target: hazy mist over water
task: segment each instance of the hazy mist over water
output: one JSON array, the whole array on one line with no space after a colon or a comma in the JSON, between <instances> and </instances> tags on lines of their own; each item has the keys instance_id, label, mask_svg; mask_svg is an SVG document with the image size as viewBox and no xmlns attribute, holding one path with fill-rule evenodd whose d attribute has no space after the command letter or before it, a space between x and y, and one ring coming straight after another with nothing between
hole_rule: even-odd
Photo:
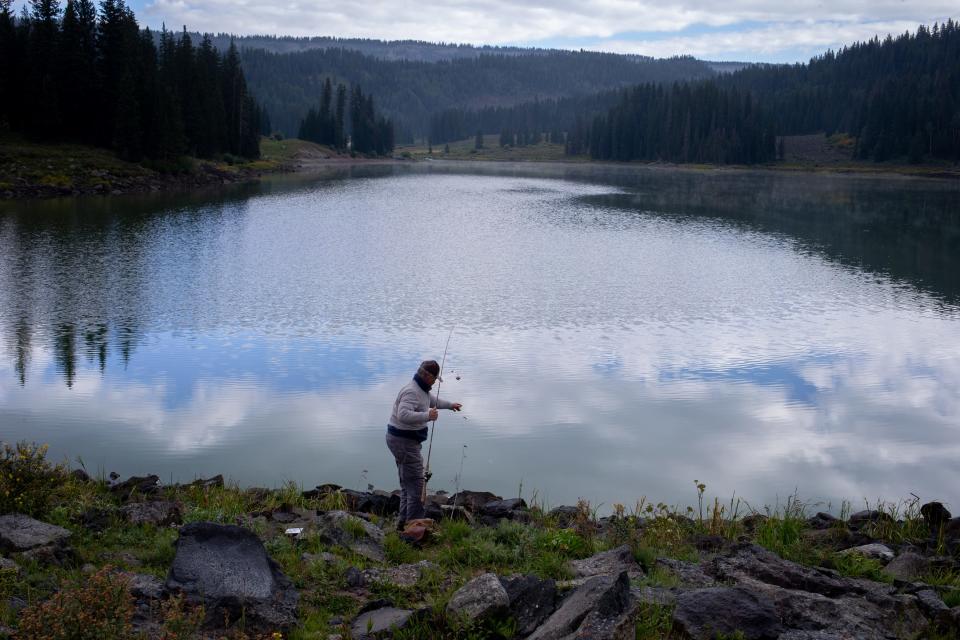
<instances>
[{"instance_id":1,"label":"hazy mist over water","mask_svg":"<svg viewBox=\"0 0 960 640\"><path fill-rule=\"evenodd\" d=\"M724 500L734 493L759 506L792 493L821 502L920 496L958 503L960 442L960 186L944 181L641 168L438 163L341 169L310 177L285 177L212 195L137 196L0 204L0 439L50 442L53 457L82 457L88 469L184 480L222 472L245 486L334 482L354 488L395 488L398 479L382 438L393 397L424 357L440 358L449 330L453 329L442 396L463 402L464 414L442 413L434 443L432 489L453 489L464 451L462 486L510 495L537 493L550 502L632 503L641 496L688 505L696 501L695 478Z\"/></svg>"}]
</instances>

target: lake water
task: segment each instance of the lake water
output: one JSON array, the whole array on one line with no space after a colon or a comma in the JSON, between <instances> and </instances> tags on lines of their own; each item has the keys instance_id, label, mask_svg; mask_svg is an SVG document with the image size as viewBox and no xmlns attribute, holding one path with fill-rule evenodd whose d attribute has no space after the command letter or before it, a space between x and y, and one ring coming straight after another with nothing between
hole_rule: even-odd
<instances>
[{"instance_id":1,"label":"lake water","mask_svg":"<svg viewBox=\"0 0 960 640\"><path fill-rule=\"evenodd\" d=\"M394 488L399 483L383 436L393 399L423 357L440 359L452 329L441 396L464 403L463 414L441 413L432 450L433 489L472 488L560 503L633 503L641 497L685 505L696 503L695 478L723 500L736 493L758 507L794 494L837 510L840 500L923 498L960 505L960 187L948 181L597 166L432 165L350 167L209 193L0 204L0 439L49 442L53 458L82 459L89 472L156 473L166 482L222 473L243 485L338 483L353 488Z\"/></svg>"}]
</instances>

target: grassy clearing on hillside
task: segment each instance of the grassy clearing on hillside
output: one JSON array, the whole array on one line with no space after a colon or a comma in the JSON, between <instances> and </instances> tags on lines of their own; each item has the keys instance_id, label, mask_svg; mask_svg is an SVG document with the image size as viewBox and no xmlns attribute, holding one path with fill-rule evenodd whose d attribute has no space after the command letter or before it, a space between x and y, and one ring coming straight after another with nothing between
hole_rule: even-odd
<instances>
[{"instance_id":1,"label":"grassy clearing on hillside","mask_svg":"<svg viewBox=\"0 0 960 640\"><path fill-rule=\"evenodd\" d=\"M564 152L564 145L545 142L527 146L513 146L501 147L499 143L499 135L485 135L483 148L475 150L475 137L443 145L433 146L431 154L427 145L415 145L398 147L393 154L420 160L431 159L462 160L517 161L570 162L583 162L589 159L584 156L567 156Z\"/></svg>"}]
</instances>

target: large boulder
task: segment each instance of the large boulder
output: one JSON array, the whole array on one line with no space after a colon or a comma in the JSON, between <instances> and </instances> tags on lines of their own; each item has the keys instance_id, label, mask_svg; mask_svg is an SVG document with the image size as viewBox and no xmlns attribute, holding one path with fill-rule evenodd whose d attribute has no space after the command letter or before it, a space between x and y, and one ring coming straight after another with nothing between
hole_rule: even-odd
<instances>
[{"instance_id":1,"label":"large boulder","mask_svg":"<svg viewBox=\"0 0 960 640\"><path fill-rule=\"evenodd\" d=\"M779 637L783 630L776 611L771 601L764 597L743 589L727 587L712 587L683 592L677 596L673 616L675 625L694 640L711 640L721 634L729 637L739 632L745 640L774 640Z\"/></svg>"},{"instance_id":2,"label":"large boulder","mask_svg":"<svg viewBox=\"0 0 960 640\"><path fill-rule=\"evenodd\" d=\"M7 553L16 552L25 552L43 547L56 546L62 547L66 545L71 533L66 529L37 520L25 515L13 513L0 516L0 550Z\"/></svg>"},{"instance_id":3,"label":"large boulder","mask_svg":"<svg viewBox=\"0 0 960 640\"><path fill-rule=\"evenodd\" d=\"M905 552L888 563L883 569L883 573L899 580L910 582L918 579L922 576L930 571L932 565L931 560L919 554L912 552Z\"/></svg>"},{"instance_id":4,"label":"large boulder","mask_svg":"<svg viewBox=\"0 0 960 640\"><path fill-rule=\"evenodd\" d=\"M320 539L328 544L340 546L369 559L379 562L385 561L384 540L384 533L381 529L367 521L343 511L329 511L318 515L315 522Z\"/></svg>"},{"instance_id":5,"label":"large boulder","mask_svg":"<svg viewBox=\"0 0 960 640\"><path fill-rule=\"evenodd\" d=\"M520 575L499 578L509 598L510 614L516 622L516 632L518 636L524 637L532 633L538 627L553 613L557 596L556 582L551 579L541 579L532 575Z\"/></svg>"},{"instance_id":6,"label":"large boulder","mask_svg":"<svg viewBox=\"0 0 960 640\"><path fill-rule=\"evenodd\" d=\"M296 612L299 596L291 581L284 575L277 563L270 558L261 542L254 533L241 527L204 522L195 522L182 527L176 546L176 553L165 584L167 591L183 593L191 603L204 605L206 610L206 625L212 626L244 619L247 629L257 631L285 630L296 624Z\"/></svg>"},{"instance_id":7,"label":"large boulder","mask_svg":"<svg viewBox=\"0 0 960 640\"><path fill-rule=\"evenodd\" d=\"M807 567L785 560L755 544L736 545L727 555L715 558L709 566L709 571L716 579L749 592L772 603L780 622L788 629L823 631L861 640L884 640L911 636L920 633L927 623L914 596L898 594L893 586L872 581L846 578L828 569Z\"/></svg>"},{"instance_id":8,"label":"large boulder","mask_svg":"<svg viewBox=\"0 0 960 640\"><path fill-rule=\"evenodd\" d=\"M124 519L134 525L149 524L157 526L168 526L182 523L182 509L180 503L169 501L152 501L148 502L138 502L126 504L120 508L120 512Z\"/></svg>"},{"instance_id":9,"label":"large boulder","mask_svg":"<svg viewBox=\"0 0 960 640\"><path fill-rule=\"evenodd\" d=\"M616 575L624 571L628 572L631 578L643 576L643 570L635 560L629 545L623 545L614 549L599 553L586 559L570 561L570 564L576 578L590 577L598 575Z\"/></svg>"},{"instance_id":10,"label":"large boulder","mask_svg":"<svg viewBox=\"0 0 960 640\"><path fill-rule=\"evenodd\" d=\"M576 638L585 622L589 628L602 627L601 620L615 621L628 612L631 606L630 582L627 572L623 572L616 576L597 576L589 579L565 598L559 608L530 636L530 640L557 640L571 636Z\"/></svg>"},{"instance_id":11,"label":"large boulder","mask_svg":"<svg viewBox=\"0 0 960 640\"><path fill-rule=\"evenodd\" d=\"M493 617L506 611L510 603L509 597L503 585L494 573L485 573L471 580L453 594L446 608L448 614L464 617L471 621Z\"/></svg>"}]
</instances>

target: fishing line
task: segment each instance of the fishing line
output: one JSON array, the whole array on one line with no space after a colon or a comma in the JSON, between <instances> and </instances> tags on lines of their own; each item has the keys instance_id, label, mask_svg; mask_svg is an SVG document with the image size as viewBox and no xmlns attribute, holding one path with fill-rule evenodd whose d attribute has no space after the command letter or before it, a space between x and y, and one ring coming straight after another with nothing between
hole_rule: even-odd
<instances>
[{"instance_id":1,"label":"fishing line","mask_svg":"<svg viewBox=\"0 0 960 640\"><path fill-rule=\"evenodd\" d=\"M428 452L425 471L421 502L426 503L427 485L432 475L430 468L430 462L432 451L432 443L434 434L436 430L436 420L434 420L430 433L430 437L428 447ZM449 332L440 366L440 370L437 377L437 409L439 412L440 391L442 380L443 369L449 345L450 340L452 336L453 328L451 328Z\"/></svg>"}]
</instances>

